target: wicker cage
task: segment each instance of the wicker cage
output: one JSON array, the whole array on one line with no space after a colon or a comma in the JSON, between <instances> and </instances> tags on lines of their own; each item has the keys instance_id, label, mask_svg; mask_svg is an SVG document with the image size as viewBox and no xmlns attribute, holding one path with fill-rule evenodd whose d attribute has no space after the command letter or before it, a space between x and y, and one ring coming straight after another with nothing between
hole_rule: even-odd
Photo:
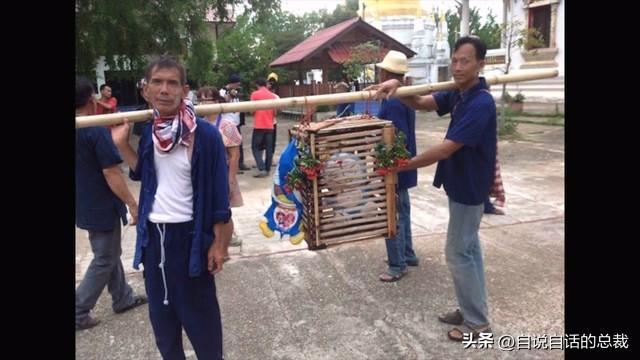
<instances>
[{"instance_id":1,"label":"wicker cage","mask_svg":"<svg viewBox=\"0 0 640 360\"><path fill-rule=\"evenodd\" d=\"M308 249L316 250L334 244L360 240L396 236L396 204L395 187L398 179L395 173L380 175L375 170L376 153L375 146L380 143L392 144L396 133L391 122L368 116L357 115L345 118L327 120L304 127L296 124L290 131L290 135L308 145L313 157L324 164L324 168L313 181L308 181L300 190L304 210L302 220Z\"/></svg>"}]
</instances>

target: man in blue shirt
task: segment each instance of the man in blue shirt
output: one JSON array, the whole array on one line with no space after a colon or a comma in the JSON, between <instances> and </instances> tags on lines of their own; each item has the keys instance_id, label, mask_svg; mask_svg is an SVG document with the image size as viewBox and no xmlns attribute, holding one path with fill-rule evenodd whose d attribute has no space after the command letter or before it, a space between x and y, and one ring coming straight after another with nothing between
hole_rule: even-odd
<instances>
[{"instance_id":1,"label":"man in blue shirt","mask_svg":"<svg viewBox=\"0 0 640 360\"><path fill-rule=\"evenodd\" d=\"M398 229L395 239L386 239L388 270L378 277L382 282L393 282L399 280L408 272L407 265L418 266L419 260L414 251L412 244L410 208L410 202L408 189L417 186L417 170L404 171L398 174L397 195ZM377 117L387 120L391 120L396 130L403 133L407 140L407 148L412 157L416 156L415 123L415 110L404 104L397 98L383 99ZM375 64L379 68L380 80L384 82L391 79L395 79L402 83L404 79L404 75L408 70L406 54L391 49L381 63Z\"/></svg>"},{"instance_id":2,"label":"man in blue shirt","mask_svg":"<svg viewBox=\"0 0 640 360\"><path fill-rule=\"evenodd\" d=\"M173 59L162 57L146 67L144 93L154 109L153 121L144 128L136 155L129 142L129 123L112 129L114 140L131 169L130 178L141 181L139 214L134 268L144 264L145 284L149 298L149 313L158 349L164 359L185 359L182 341L182 327L188 336L198 359L222 359L222 325L213 274L222 270L225 239L221 237L230 219L228 177L224 145L217 129L204 119L196 118L195 110L190 102L183 100L186 89L186 76L184 67Z\"/></svg>"},{"instance_id":3,"label":"man in blue shirt","mask_svg":"<svg viewBox=\"0 0 640 360\"><path fill-rule=\"evenodd\" d=\"M444 141L413 158L405 169L416 169L438 162L433 185L439 187L443 185L449 200L449 220L445 253L448 266L453 278L459 309L439 316L440 321L458 326L448 332L449 339L462 341L464 333L473 333L474 337L481 332L490 332L483 261L478 234L484 208L483 204L489 193L494 179L497 143L496 124L496 106L485 81L479 74L485 64L486 46L478 37L466 36L456 40L451 61L451 68L457 89L453 91L437 92L432 95L403 97L401 101L415 109L436 110L439 115L451 114L451 121ZM376 97L391 97L401 84L396 78L375 86L377 90Z\"/></svg>"},{"instance_id":4,"label":"man in blue shirt","mask_svg":"<svg viewBox=\"0 0 640 360\"><path fill-rule=\"evenodd\" d=\"M112 308L117 314L147 303L146 296L134 296L132 288L127 284L120 256L122 252L121 245L121 222L127 225L125 202L129 207L133 225L137 220L137 203L127 186L118 164L122 162L107 127L98 126L76 129L76 152L75 171L76 201L76 225L80 228L88 230L90 243L94 256L80 284L76 290L76 331L95 327L100 321L88 315L95 305L106 285L112 297ZM76 81L76 116L94 115L96 107L93 85L85 77L78 77Z\"/></svg>"}]
</instances>

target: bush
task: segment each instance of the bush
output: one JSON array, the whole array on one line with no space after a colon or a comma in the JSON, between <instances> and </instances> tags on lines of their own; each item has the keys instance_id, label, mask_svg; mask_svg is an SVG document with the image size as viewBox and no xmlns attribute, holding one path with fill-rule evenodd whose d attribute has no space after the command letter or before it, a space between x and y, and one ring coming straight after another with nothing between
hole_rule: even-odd
<instances>
[{"instance_id":1,"label":"bush","mask_svg":"<svg viewBox=\"0 0 640 360\"><path fill-rule=\"evenodd\" d=\"M517 127L518 123L514 120L513 115L514 117L514 112L506 107L503 107L500 113L498 120L498 136L502 137L503 136L514 135L517 131Z\"/></svg>"},{"instance_id":2,"label":"bush","mask_svg":"<svg viewBox=\"0 0 640 360\"><path fill-rule=\"evenodd\" d=\"M525 97L522 93L519 92L514 96L512 101L516 103L522 103L524 101Z\"/></svg>"},{"instance_id":3,"label":"bush","mask_svg":"<svg viewBox=\"0 0 640 360\"><path fill-rule=\"evenodd\" d=\"M326 105L318 105L316 109L316 112L327 112L331 111L330 108L330 106L325 104Z\"/></svg>"}]
</instances>

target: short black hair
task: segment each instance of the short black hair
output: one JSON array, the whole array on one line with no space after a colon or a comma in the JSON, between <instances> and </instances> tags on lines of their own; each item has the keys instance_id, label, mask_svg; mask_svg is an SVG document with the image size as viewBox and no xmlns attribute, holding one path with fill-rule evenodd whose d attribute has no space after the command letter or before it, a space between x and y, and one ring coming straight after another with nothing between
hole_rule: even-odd
<instances>
[{"instance_id":1,"label":"short black hair","mask_svg":"<svg viewBox=\"0 0 640 360\"><path fill-rule=\"evenodd\" d=\"M261 78L263 77L256 79L256 84L259 86L266 86L266 82L265 78Z\"/></svg>"},{"instance_id":2,"label":"short black hair","mask_svg":"<svg viewBox=\"0 0 640 360\"><path fill-rule=\"evenodd\" d=\"M85 77L81 76L76 78L76 94L75 107L76 109L81 108L87 104L89 100L94 94L94 89L93 84Z\"/></svg>"},{"instance_id":3,"label":"short black hair","mask_svg":"<svg viewBox=\"0 0 640 360\"><path fill-rule=\"evenodd\" d=\"M111 86L105 83L106 84L102 84L99 88L100 92L101 91L106 87L108 86L111 87Z\"/></svg>"},{"instance_id":4,"label":"short black hair","mask_svg":"<svg viewBox=\"0 0 640 360\"><path fill-rule=\"evenodd\" d=\"M180 85L184 86L186 82L186 71L183 65L179 62L173 58L168 56L163 56L148 64L145 70L145 78L148 84L150 81L151 72L157 67L159 69L171 69L173 68L178 70L180 75Z\"/></svg>"},{"instance_id":5,"label":"short black hair","mask_svg":"<svg viewBox=\"0 0 640 360\"><path fill-rule=\"evenodd\" d=\"M454 47L454 52L456 52L462 45L467 44L471 44L475 49L476 59L481 61L485 59L487 48L486 44L479 37L471 35L472 36L464 36L460 38L455 42Z\"/></svg>"}]
</instances>

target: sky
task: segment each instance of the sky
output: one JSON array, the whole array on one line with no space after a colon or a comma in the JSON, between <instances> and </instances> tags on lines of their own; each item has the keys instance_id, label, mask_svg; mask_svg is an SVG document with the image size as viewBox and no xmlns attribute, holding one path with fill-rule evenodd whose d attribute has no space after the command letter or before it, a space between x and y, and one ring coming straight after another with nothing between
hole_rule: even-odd
<instances>
[{"instance_id":1,"label":"sky","mask_svg":"<svg viewBox=\"0 0 640 360\"><path fill-rule=\"evenodd\" d=\"M301 15L306 12L316 11L322 9L326 9L330 12L332 12L338 4L344 4L345 0L281 0L281 5L282 9L288 11L297 15ZM495 16L496 15L498 19L502 17L502 0L470 0L470 8L477 7L480 11L481 15L485 16L488 12L490 8ZM422 0L423 7L426 9L430 9L434 7L455 9L456 2L453 0ZM392 0L377 0L380 1L394 1Z\"/></svg>"}]
</instances>

